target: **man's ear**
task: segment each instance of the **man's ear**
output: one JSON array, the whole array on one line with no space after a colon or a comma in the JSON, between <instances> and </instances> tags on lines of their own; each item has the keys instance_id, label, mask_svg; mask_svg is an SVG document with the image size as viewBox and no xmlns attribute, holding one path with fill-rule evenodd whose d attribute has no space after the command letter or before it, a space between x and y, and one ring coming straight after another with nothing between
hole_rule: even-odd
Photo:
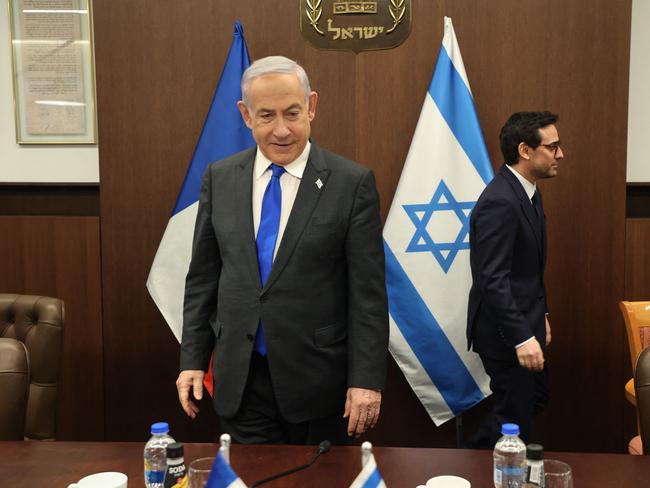
<instances>
[{"instance_id":1,"label":"man's ear","mask_svg":"<svg viewBox=\"0 0 650 488\"><path fill-rule=\"evenodd\" d=\"M308 103L308 117L310 122L315 118L317 102L318 100L318 96L317 92L313 91L312 91L309 96Z\"/></svg>"},{"instance_id":2,"label":"man's ear","mask_svg":"<svg viewBox=\"0 0 650 488\"><path fill-rule=\"evenodd\" d=\"M523 159L528 160L530 159L530 155L529 153L531 149L525 142L521 142L518 146L518 151L519 159Z\"/></svg>"},{"instance_id":3,"label":"man's ear","mask_svg":"<svg viewBox=\"0 0 650 488\"><path fill-rule=\"evenodd\" d=\"M241 101L236 102L239 109L243 119L246 125L249 129L252 129L252 121L253 123L252 118L247 107L246 106L243 101L239 100Z\"/></svg>"}]
</instances>

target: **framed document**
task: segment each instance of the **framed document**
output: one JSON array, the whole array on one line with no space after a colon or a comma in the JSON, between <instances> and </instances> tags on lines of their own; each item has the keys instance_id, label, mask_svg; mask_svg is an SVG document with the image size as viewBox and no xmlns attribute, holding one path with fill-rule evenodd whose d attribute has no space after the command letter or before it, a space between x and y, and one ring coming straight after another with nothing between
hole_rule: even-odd
<instances>
[{"instance_id":1,"label":"framed document","mask_svg":"<svg viewBox=\"0 0 650 488\"><path fill-rule=\"evenodd\" d=\"M9 7L12 43L14 99L17 144L96 144L95 87L90 0L9 0Z\"/></svg>"}]
</instances>

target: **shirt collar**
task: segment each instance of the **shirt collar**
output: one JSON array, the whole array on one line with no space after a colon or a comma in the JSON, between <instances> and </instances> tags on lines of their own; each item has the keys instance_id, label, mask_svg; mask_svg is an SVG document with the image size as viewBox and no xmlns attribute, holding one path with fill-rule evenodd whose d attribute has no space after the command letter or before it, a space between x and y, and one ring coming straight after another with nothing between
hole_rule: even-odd
<instances>
[{"instance_id":1,"label":"shirt collar","mask_svg":"<svg viewBox=\"0 0 650 488\"><path fill-rule=\"evenodd\" d=\"M311 145L310 141L308 140L305 147L300 155L292 162L284 166L286 172L295 177L301 179L305 169L309 156ZM266 171L272 163L262 152L258 145L257 149L254 170L254 178L259 179Z\"/></svg>"},{"instance_id":2,"label":"shirt collar","mask_svg":"<svg viewBox=\"0 0 650 488\"><path fill-rule=\"evenodd\" d=\"M523 187L530 201L531 200L536 190L536 183L532 183L525 178L509 165L506 164L506 166L516 177Z\"/></svg>"}]
</instances>

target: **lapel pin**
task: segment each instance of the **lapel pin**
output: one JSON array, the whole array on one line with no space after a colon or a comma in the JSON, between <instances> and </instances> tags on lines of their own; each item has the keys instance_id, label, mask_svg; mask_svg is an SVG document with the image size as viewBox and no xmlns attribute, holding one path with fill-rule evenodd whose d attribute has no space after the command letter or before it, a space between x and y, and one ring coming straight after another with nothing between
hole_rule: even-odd
<instances>
[{"instance_id":1,"label":"lapel pin","mask_svg":"<svg viewBox=\"0 0 650 488\"><path fill-rule=\"evenodd\" d=\"M323 185L323 184L320 178L316 180L315 183L319 190L320 189L321 189Z\"/></svg>"}]
</instances>

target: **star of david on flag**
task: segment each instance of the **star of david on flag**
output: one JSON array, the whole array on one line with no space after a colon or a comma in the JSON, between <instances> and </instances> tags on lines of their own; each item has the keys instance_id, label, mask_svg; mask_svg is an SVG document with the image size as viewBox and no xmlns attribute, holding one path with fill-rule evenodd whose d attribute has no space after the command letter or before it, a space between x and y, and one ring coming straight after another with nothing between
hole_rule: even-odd
<instances>
[{"instance_id":1,"label":"star of david on flag","mask_svg":"<svg viewBox=\"0 0 650 488\"><path fill-rule=\"evenodd\" d=\"M489 381L477 354L467 351L466 330L468 296L471 285L471 273L469 259L469 217L476 201L493 174L451 19L445 17L443 41L407 157L383 232L386 261L386 274L390 319L390 351L409 383L434 422L439 425L468 409L490 394Z\"/></svg>"},{"instance_id":2,"label":"star of david on flag","mask_svg":"<svg viewBox=\"0 0 650 488\"><path fill-rule=\"evenodd\" d=\"M415 232L407 247L406 252L431 252L446 274L460 250L469 250L469 215L476 202L458 202L443 180L441 180L429 203L402 205L415 227ZM460 225L453 241L436 241L429 231L428 227L435 212L442 213L450 213L456 216ZM451 228L452 234L455 229Z\"/></svg>"}]
</instances>

